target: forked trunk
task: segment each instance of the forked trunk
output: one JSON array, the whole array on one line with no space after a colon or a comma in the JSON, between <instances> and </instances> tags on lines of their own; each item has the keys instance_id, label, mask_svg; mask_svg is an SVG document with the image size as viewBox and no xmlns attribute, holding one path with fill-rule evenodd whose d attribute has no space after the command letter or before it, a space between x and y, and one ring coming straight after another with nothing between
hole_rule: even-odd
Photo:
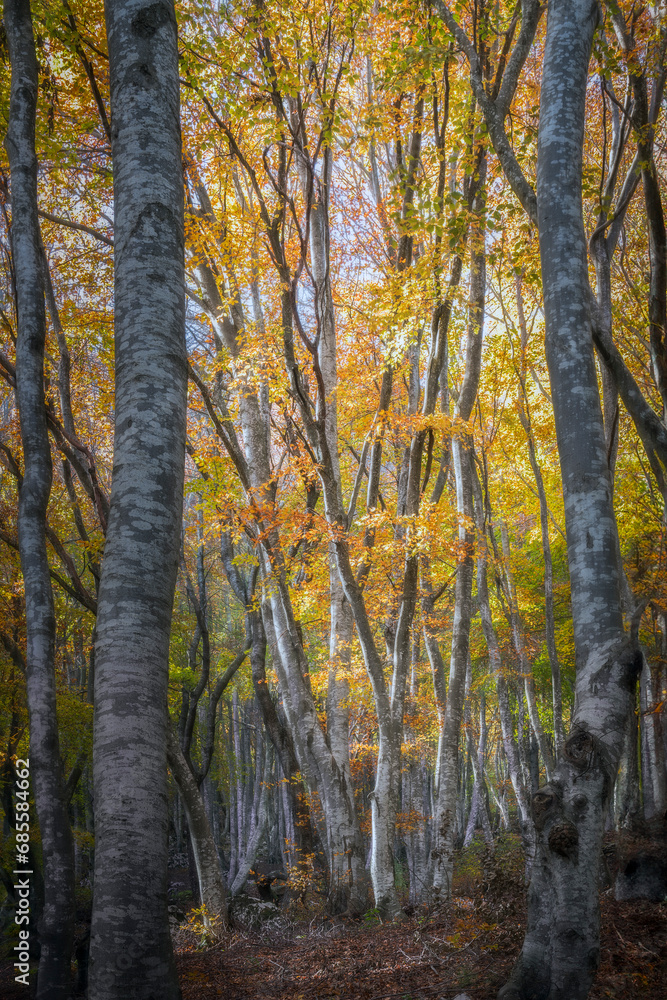
<instances>
[{"instance_id":1,"label":"forked trunk","mask_svg":"<svg viewBox=\"0 0 667 1000\"><path fill-rule=\"evenodd\" d=\"M219 857L203 799L194 777L186 761L176 736L170 726L167 733L167 756L168 764L179 791L187 819L197 875L200 899L205 908L204 921L206 928L215 935L226 927L227 921L226 892Z\"/></svg>"}]
</instances>

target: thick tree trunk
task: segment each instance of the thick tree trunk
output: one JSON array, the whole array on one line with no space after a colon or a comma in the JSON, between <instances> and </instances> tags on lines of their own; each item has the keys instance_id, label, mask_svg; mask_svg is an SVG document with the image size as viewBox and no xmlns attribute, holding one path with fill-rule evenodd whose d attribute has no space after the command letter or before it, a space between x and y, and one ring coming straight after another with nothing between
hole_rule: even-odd
<instances>
[{"instance_id":1,"label":"thick tree trunk","mask_svg":"<svg viewBox=\"0 0 667 1000\"><path fill-rule=\"evenodd\" d=\"M167 914L167 697L169 638L180 543L185 437L187 370L184 328L183 182L181 160L177 34L173 4L107 0L106 15L110 65L114 177L116 394L114 460L110 516L100 585L96 656L94 758L96 849L91 940L90 1000L171 1000L178 997Z\"/></svg>"},{"instance_id":2,"label":"thick tree trunk","mask_svg":"<svg viewBox=\"0 0 667 1000\"><path fill-rule=\"evenodd\" d=\"M626 638L621 611L617 537L592 341L586 243L581 208L582 149L588 64L599 10L594 0L555 0L549 7L542 83L538 157L538 206L548 363L563 484L577 669L576 696L571 731L557 762L552 782L534 795L533 809L538 836L535 862L528 898L528 927L521 955L510 979L499 995L505 999L580 1000L586 996L599 963L599 858L609 800L616 777L626 719L631 708L641 658L634 639Z\"/></svg>"},{"instance_id":3,"label":"thick tree trunk","mask_svg":"<svg viewBox=\"0 0 667 1000\"><path fill-rule=\"evenodd\" d=\"M74 901L74 851L65 798L58 739L54 661L55 648L55 618L44 526L52 481L52 461L45 414L44 387L44 356L46 329L41 242L37 210L37 161L35 151L35 122L38 87L38 72L29 0L5 0L4 20L11 61L11 95L8 127L5 143L10 163L12 216L11 243L16 284L17 337L16 348L16 393L24 458L24 473L19 492L18 526L20 559L25 589L27 644L26 673L30 736L31 776L41 837L44 872L44 903L39 926L41 952L35 994L38 1000L68 1000L70 993L70 964L73 939Z\"/></svg>"}]
</instances>

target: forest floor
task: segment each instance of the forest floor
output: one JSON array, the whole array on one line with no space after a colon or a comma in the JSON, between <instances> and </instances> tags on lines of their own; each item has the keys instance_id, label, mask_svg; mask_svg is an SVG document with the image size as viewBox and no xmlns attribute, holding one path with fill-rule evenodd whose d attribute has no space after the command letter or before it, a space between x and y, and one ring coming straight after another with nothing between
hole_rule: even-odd
<instances>
[{"instance_id":1,"label":"forest floor","mask_svg":"<svg viewBox=\"0 0 667 1000\"><path fill-rule=\"evenodd\" d=\"M213 946L202 946L203 936L187 890L179 892L179 905L188 918L173 931L178 972L184 1000L402 1000L451 1000L463 993L472 1000L493 1000L509 973L522 944L525 922L525 892L521 851L515 839L504 838L491 859L478 842L460 855L455 873L453 903L429 910L407 907L409 915L400 923L382 923L374 910L358 920L325 918L321 899L315 890L306 894L305 903L294 903L277 919L264 924L258 932L234 930ZM645 900L615 901L612 887L601 892L601 964L589 1000L667 1000L667 902L653 903ZM28 1000L30 991L14 982L11 963L0 962L0 1000ZM613 880L616 867L612 853L608 876ZM187 878L187 871L169 872L173 887L173 875Z\"/></svg>"},{"instance_id":2,"label":"forest floor","mask_svg":"<svg viewBox=\"0 0 667 1000\"><path fill-rule=\"evenodd\" d=\"M192 932L180 931L176 933L177 963L184 1000L383 1000L452 1000L463 992L472 1000L494 1000L501 985L505 982L520 949L525 928L525 893L521 856L516 844L499 845L494 859L485 858L482 845L475 845L458 860L452 904L428 911L417 908L399 924L382 924L373 910L359 921L330 919L295 908L291 919L276 921L261 933L235 932L215 947L198 951ZM601 892L601 965L589 999L667 1000L667 902L658 904L643 900L616 902L612 887Z\"/></svg>"}]
</instances>

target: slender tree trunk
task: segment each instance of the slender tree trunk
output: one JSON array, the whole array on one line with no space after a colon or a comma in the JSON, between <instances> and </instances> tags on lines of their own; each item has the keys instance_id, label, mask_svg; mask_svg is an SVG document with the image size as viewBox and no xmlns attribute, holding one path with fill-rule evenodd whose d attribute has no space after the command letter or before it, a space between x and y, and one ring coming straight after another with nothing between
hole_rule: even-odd
<instances>
[{"instance_id":1,"label":"slender tree trunk","mask_svg":"<svg viewBox=\"0 0 667 1000\"><path fill-rule=\"evenodd\" d=\"M91 937L90 996L92 1000L169 1000L178 997L167 914L167 697L169 638L180 543L184 463L187 373L184 327L183 185L180 135L177 30L173 4L168 0L155 3L108 0L105 8L110 62L114 177L116 385L114 463L110 516L100 585L96 656L94 764L96 823L96 856Z\"/></svg>"},{"instance_id":2,"label":"slender tree trunk","mask_svg":"<svg viewBox=\"0 0 667 1000\"><path fill-rule=\"evenodd\" d=\"M553 757L539 716L534 678L531 665L527 655L523 624L518 605L518 599L510 559L509 535L506 524L501 522L501 534L509 607L509 614L515 651L519 660L520 674L523 678L526 701L531 728L537 740L548 780L550 780L553 769Z\"/></svg>"},{"instance_id":3,"label":"slender tree trunk","mask_svg":"<svg viewBox=\"0 0 667 1000\"><path fill-rule=\"evenodd\" d=\"M661 728L661 710L656 711L656 705L662 699L656 696L654 680L649 662L645 656L640 679L640 694L642 765L643 810L645 819L650 820L664 817L667 806L667 775L665 767L664 745Z\"/></svg>"},{"instance_id":4,"label":"slender tree trunk","mask_svg":"<svg viewBox=\"0 0 667 1000\"><path fill-rule=\"evenodd\" d=\"M170 726L167 732L167 759L169 768L177 785L186 814L197 875L201 903L206 907L205 920L206 925L215 932L223 929L227 922L226 893L217 849L200 790L183 754L176 736Z\"/></svg>"},{"instance_id":5,"label":"slender tree trunk","mask_svg":"<svg viewBox=\"0 0 667 1000\"><path fill-rule=\"evenodd\" d=\"M560 666L556 647L553 593L553 565L549 535L549 514L542 473L537 459L533 437L528 397L525 386L525 354L528 343L528 330L525 318L521 288L521 278L516 278L516 300L521 336L522 358L521 382L523 402L519 407L519 416L527 437L530 463L535 479L540 507L540 520L544 566L545 616L545 629L547 650L551 668L555 751L559 753L564 742L564 736L562 712L562 688Z\"/></svg>"},{"instance_id":6,"label":"slender tree trunk","mask_svg":"<svg viewBox=\"0 0 667 1000\"><path fill-rule=\"evenodd\" d=\"M614 819L617 829L625 829L632 830L640 814L640 790L638 748L638 716L636 711L631 711L627 718L618 777L615 788L614 811Z\"/></svg>"},{"instance_id":7,"label":"slender tree trunk","mask_svg":"<svg viewBox=\"0 0 667 1000\"><path fill-rule=\"evenodd\" d=\"M257 780L256 794L253 799L251 821L245 848L234 879L230 887L231 896L235 896L244 889L250 870L254 864L260 846L261 840L265 833L268 819L268 803L270 778L272 762L270 749L263 742L257 742Z\"/></svg>"},{"instance_id":8,"label":"slender tree trunk","mask_svg":"<svg viewBox=\"0 0 667 1000\"><path fill-rule=\"evenodd\" d=\"M379 740L375 783L371 798L371 858L370 871L376 907L391 920L400 914L400 904L395 884L394 859L394 842L398 801L398 771L400 764L400 731L391 715L391 710L388 706L384 712L379 712L378 728Z\"/></svg>"},{"instance_id":9,"label":"slender tree trunk","mask_svg":"<svg viewBox=\"0 0 667 1000\"><path fill-rule=\"evenodd\" d=\"M339 499L342 504L342 487L339 459L337 390L338 386L336 324L331 283L329 211L332 159L331 151L327 150L323 158L322 178L315 178L315 197L310 220L310 244L313 281L317 307L317 319L319 336L318 359L326 399L325 422L325 435ZM344 795L351 798L350 814L355 830L355 839L361 844L361 836L354 801L349 754L349 683L347 674L351 661L353 618L335 563L335 546L330 543L330 633L329 670L327 701L327 735L332 757L332 764ZM354 860L348 852L337 850L330 855L330 907L335 912L346 910L352 881L356 883L355 907L364 907L367 891L365 872L361 865L361 852L355 852Z\"/></svg>"},{"instance_id":10,"label":"slender tree trunk","mask_svg":"<svg viewBox=\"0 0 667 1000\"><path fill-rule=\"evenodd\" d=\"M364 913L367 897L367 881L363 846L354 799L354 791L337 764L328 741L320 726L311 690L305 678L303 649L295 628L293 612L286 587L282 586L267 600L264 624L283 696L283 701L300 768L306 778L310 791L319 795L323 810L326 832L324 842L332 883L337 888L334 905Z\"/></svg>"},{"instance_id":11,"label":"slender tree trunk","mask_svg":"<svg viewBox=\"0 0 667 1000\"><path fill-rule=\"evenodd\" d=\"M510 778L517 802L522 835L527 847L533 842L533 827L529 796L526 787L522 771L517 743L514 733L514 722L511 710L507 682L503 672L500 649L494 627L491 613L486 575L488 558L485 544L480 544L477 565L477 598L479 603L482 626L489 657L489 665L494 676L499 710L503 747L510 774ZM479 491L476 506L478 513L478 530L482 535L483 523L481 516L481 491Z\"/></svg>"},{"instance_id":12,"label":"slender tree trunk","mask_svg":"<svg viewBox=\"0 0 667 1000\"><path fill-rule=\"evenodd\" d=\"M452 436L451 455L456 485L457 510L459 519L459 551L456 575L454 619L452 629L450 667L438 765L438 787L434 819L432 859L432 888L435 895L446 901L451 896L459 768L459 740L465 693L465 681L469 652L469 637L472 614L472 588L475 569L474 551L472 442L467 431L459 430ZM472 415L480 378L486 284L486 269L484 243L484 215L486 159L484 154L480 160L478 186L473 208L476 218L471 236L471 280L465 374L455 413L455 422L467 423Z\"/></svg>"},{"instance_id":13,"label":"slender tree trunk","mask_svg":"<svg viewBox=\"0 0 667 1000\"><path fill-rule=\"evenodd\" d=\"M488 806L488 798L485 775L485 763L487 734L485 697L482 691L480 701L480 731L479 740L476 745L472 732L472 721L469 700L471 677L467 684L468 690L468 701L466 707L466 740L468 753L472 766L474 778L472 801L464 838L464 846L468 846L473 839L478 821L482 828L487 849L493 853L494 845Z\"/></svg>"},{"instance_id":14,"label":"slender tree trunk","mask_svg":"<svg viewBox=\"0 0 667 1000\"><path fill-rule=\"evenodd\" d=\"M553 781L533 796L533 811L538 834L535 865L528 895L528 927L521 954L509 981L499 995L505 1000L582 999L587 995L599 962L599 859L610 794L614 786L627 715L631 709L641 657L635 641L625 635L621 611L617 537L592 341L587 256L581 205L582 150L588 66L599 7L591 0L553 0L549 8L542 82L538 156L538 209L545 310L546 344L563 486L577 670L576 694L571 731L558 758Z\"/></svg>"},{"instance_id":15,"label":"slender tree trunk","mask_svg":"<svg viewBox=\"0 0 667 1000\"><path fill-rule=\"evenodd\" d=\"M402 812L408 815L408 830L404 837L409 873L409 902L413 905L428 896L428 886L430 819L428 788L428 773L425 756L420 749L417 734L410 724L405 729L404 741L409 747L407 763L401 776ZM410 684L410 697L412 704L408 714L415 714L418 710L416 701L419 689L418 667L419 663L420 633L413 628L412 643L412 666Z\"/></svg>"},{"instance_id":16,"label":"slender tree trunk","mask_svg":"<svg viewBox=\"0 0 667 1000\"><path fill-rule=\"evenodd\" d=\"M40 956L35 995L40 1000L68 1000L70 993L70 964L73 939L74 901L74 851L63 786L56 712L55 669L55 618L44 526L52 481L52 461L46 422L44 392L44 356L46 329L41 242L37 211L37 162L35 150L35 123L38 86L38 71L29 0L5 0L4 17L12 69L9 121L5 144L10 163L12 215L11 242L16 283L17 338L16 347L16 393L24 458L24 473L19 492L18 526L20 559L25 589L27 644L26 673L30 736L31 776L41 837L44 876L44 903L39 924Z\"/></svg>"},{"instance_id":17,"label":"slender tree trunk","mask_svg":"<svg viewBox=\"0 0 667 1000\"><path fill-rule=\"evenodd\" d=\"M460 520L459 536L461 548L455 586L455 605L448 690L443 728L437 799L434 820L432 859L433 869L432 884L434 893L444 900L449 900L451 893L456 827L455 814L458 785L459 763L459 739L463 710L466 668L468 656L470 624L472 616L472 585L474 573L473 545L475 536L468 526L472 520L472 485L471 450L468 442L455 438L452 442L452 459L457 489L457 504Z\"/></svg>"}]
</instances>

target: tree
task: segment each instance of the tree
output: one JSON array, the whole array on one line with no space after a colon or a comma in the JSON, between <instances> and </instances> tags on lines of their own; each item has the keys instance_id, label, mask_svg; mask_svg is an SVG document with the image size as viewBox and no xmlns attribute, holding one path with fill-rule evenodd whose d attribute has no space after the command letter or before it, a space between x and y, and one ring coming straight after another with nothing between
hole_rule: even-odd
<instances>
[{"instance_id":1,"label":"tree","mask_svg":"<svg viewBox=\"0 0 667 1000\"><path fill-rule=\"evenodd\" d=\"M112 0L106 6L111 82L112 147L114 172L115 322L115 437L111 503L99 595L96 654L94 770L96 854L90 953L90 996L95 1000L178 996L167 916L167 688L170 627L180 544L184 464L187 374L184 328L184 244L177 38L174 6L169 2L133 4L125 0Z\"/></svg>"},{"instance_id":2,"label":"tree","mask_svg":"<svg viewBox=\"0 0 667 1000\"><path fill-rule=\"evenodd\" d=\"M70 996L70 959L73 936L74 904L74 862L72 836L67 814L57 726L54 665L55 616L46 543L45 524L52 479L52 464L44 397L44 355L46 332L43 253L38 217L35 124L38 89L38 72L29 0L8 0L3 9L12 69L10 115L5 143L10 161L12 214L11 243L15 274L17 327L16 354L16 388L25 471L19 482L18 537L25 592L27 636L26 677L30 732L30 762L44 858L44 904L39 927L40 953L36 997L63 1000Z\"/></svg>"},{"instance_id":3,"label":"tree","mask_svg":"<svg viewBox=\"0 0 667 1000\"><path fill-rule=\"evenodd\" d=\"M599 861L606 814L619 763L626 720L634 701L635 686L641 663L636 634L626 635L621 607L617 533L593 350L586 246L581 206L582 152L588 67L598 14L597 4L589 2L563 3L558 0L549 7L542 81L538 157L538 213L545 311L545 335L563 485L577 668L575 707L570 733L560 753L552 780L534 795L533 808L537 835L536 858L528 898L528 926L521 957L500 996L507 1000L531 997L586 997L599 962Z\"/></svg>"}]
</instances>

